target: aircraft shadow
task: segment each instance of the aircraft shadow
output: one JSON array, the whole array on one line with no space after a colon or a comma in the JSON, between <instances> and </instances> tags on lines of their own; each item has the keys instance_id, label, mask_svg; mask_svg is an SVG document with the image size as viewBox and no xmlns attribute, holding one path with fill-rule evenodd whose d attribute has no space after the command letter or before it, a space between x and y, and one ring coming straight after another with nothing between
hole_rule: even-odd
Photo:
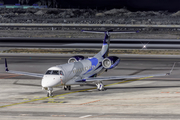
<instances>
[{"instance_id":1,"label":"aircraft shadow","mask_svg":"<svg viewBox=\"0 0 180 120\"><path fill-rule=\"evenodd\" d=\"M144 71L151 70L153 69L142 69L140 70L139 70L128 75L135 75Z\"/></svg>"},{"instance_id":2,"label":"aircraft shadow","mask_svg":"<svg viewBox=\"0 0 180 120\"><path fill-rule=\"evenodd\" d=\"M13 84L17 85L30 86L34 86L41 87L41 85L33 84L20 83L18 83L18 80L13 83Z\"/></svg>"},{"instance_id":3,"label":"aircraft shadow","mask_svg":"<svg viewBox=\"0 0 180 120\"><path fill-rule=\"evenodd\" d=\"M143 87L104 87L108 90L109 89L148 89L161 88L174 88L178 87L179 89L180 86L147 86Z\"/></svg>"},{"instance_id":4,"label":"aircraft shadow","mask_svg":"<svg viewBox=\"0 0 180 120\"><path fill-rule=\"evenodd\" d=\"M170 80L171 78L169 80L167 79L168 80L164 79L160 79L162 80L156 79L146 79L148 80L144 79L143 81L161 81L159 82L164 81L169 82L167 81L172 82L180 82L180 78L179 80Z\"/></svg>"},{"instance_id":5,"label":"aircraft shadow","mask_svg":"<svg viewBox=\"0 0 180 120\"><path fill-rule=\"evenodd\" d=\"M143 70L145 69L143 69L139 68L141 69L137 68L116 68L113 70ZM166 69L161 68L163 69L158 69L148 68L146 69L145 70L151 70L155 71L164 70L170 70L172 68ZM179 70L177 69L173 68L175 69L173 70Z\"/></svg>"}]
</instances>

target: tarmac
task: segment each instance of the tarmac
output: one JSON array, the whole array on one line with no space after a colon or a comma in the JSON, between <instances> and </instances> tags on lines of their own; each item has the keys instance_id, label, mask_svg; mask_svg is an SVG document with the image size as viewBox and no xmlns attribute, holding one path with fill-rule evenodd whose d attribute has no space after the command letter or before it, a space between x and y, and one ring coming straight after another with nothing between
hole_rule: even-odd
<instances>
[{"instance_id":1,"label":"tarmac","mask_svg":"<svg viewBox=\"0 0 180 120\"><path fill-rule=\"evenodd\" d=\"M105 85L106 91L98 91L95 85L91 84L84 86L72 86L72 91L65 91L60 87L54 89L54 97L50 98L46 97L46 91L41 90L41 79L39 79L32 77L11 74L4 72L4 57L8 60L9 69L14 70L38 73L45 73L49 67L59 64L65 64L70 56L58 55L54 54L54 55L45 54L41 55L33 54L1 54L0 61L0 89L1 93L0 102L0 116L1 120L25 120L23 119L32 120L57 120L61 119L66 120L75 119L93 119L97 120L106 119L138 120L168 120L175 119L179 120L180 116L180 94L179 61L180 56L159 56L149 55L151 56L143 55L118 55L121 59L120 64L114 69L102 74L101 76L112 76L129 75L152 74L165 73L169 72L174 62L177 62L175 68L170 76L161 77L133 79L117 81L111 81L103 82Z\"/></svg>"}]
</instances>

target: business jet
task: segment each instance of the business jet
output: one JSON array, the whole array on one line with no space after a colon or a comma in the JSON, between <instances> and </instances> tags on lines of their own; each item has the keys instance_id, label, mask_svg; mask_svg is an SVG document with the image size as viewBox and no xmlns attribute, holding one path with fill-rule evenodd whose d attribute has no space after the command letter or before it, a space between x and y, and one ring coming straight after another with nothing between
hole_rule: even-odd
<instances>
[{"instance_id":1,"label":"business jet","mask_svg":"<svg viewBox=\"0 0 180 120\"><path fill-rule=\"evenodd\" d=\"M110 39L110 34L121 33L137 33L135 32L117 32L110 30L108 31L84 31L82 32L95 33L101 33L105 34L105 36L103 42L102 48L99 53L98 53L92 57L88 58L86 58L83 56L77 55L79 56L74 56L69 59L67 64L59 65L49 68L45 74L30 73L26 72L17 71L9 70L8 67L6 58L5 60L5 68L6 72L11 73L24 75L42 78L41 84L43 90L47 90L47 97L53 97L53 87L62 86L64 90L71 90L71 85L83 85L92 83L96 85L98 90L100 91L104 91L105 90L104 86L103 81L116 80L130 79L146 77L150 76L152 77L159 76L163 76L170 75L173 69L175 64L173 66L170 72L168 73L157 74L149 75L140 75L120 76L114 76L98 77L99 74L105 71L107 71L114 68L119 64L120 60L117 56L110 56L108 55L109 51Z\"/></svg>"}]
</instances>

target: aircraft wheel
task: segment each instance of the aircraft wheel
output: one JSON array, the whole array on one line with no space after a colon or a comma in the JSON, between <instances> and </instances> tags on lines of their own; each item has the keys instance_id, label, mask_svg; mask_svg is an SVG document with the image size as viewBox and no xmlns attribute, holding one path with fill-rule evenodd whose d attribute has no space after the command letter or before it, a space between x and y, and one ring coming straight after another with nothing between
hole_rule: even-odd
<instances>
[{"instance_id":1,"label":"aircraft wheel","mask_svg":"<svg viewBox=\"0 0 180 120\"><path fill-rule=\"evenodd\" d=\"M68 86L68 90L71 90L71 86Z\"/></svg>"},{"instance_id":2,"label":"aircraft wheel","mask_svg":"<svg viewBox=\"0 0 180 120\"><path fill-rule=\"evenodd\" d=\"M50 97L53 97L53 93L52 94L51 92Z\"/></svg>"},{"instance_id":3,"label":"aircraft wheel","mask_svg":"<svg viewBox=\"0 0 180 120\"><path fill-rule=\"evenodd\" d=\"M97 86L98 91L104 91L105 89L103 84L102 83L98 83Z\"/></svg>"},{"instance_id":4,"label":"aircraft wheel","mask_svg":"<svg viewBox=\"0 0 180 120\"><path fill-rule=\"evenodd\" d=\"M67 90L67 86L64 86L64 90Z\"/></svg>"}]
</instances>

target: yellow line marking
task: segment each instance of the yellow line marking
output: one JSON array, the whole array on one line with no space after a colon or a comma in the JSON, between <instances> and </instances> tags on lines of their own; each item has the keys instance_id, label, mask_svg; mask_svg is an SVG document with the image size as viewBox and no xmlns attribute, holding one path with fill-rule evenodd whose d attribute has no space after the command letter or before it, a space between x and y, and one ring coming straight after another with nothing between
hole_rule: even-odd
<instances>
[{"instance_id":1,"label":"yellow line marking","mask_svg":"<svg viewBox=\"0 0 180 120\"><path fill-rule=\"evenodd\" d=\"M64 99L66 97L59 97L60 99Z\"/></svg>"},{"instance_id":2,"label":"yellow line marking","mask_svg":"<svg viewBox=\"0 0 180 120\"><path fill-rule=\"evenodd\" d=\"M36 101L43 100L47 99L49 97L42 97L44 98L36 99L31 99L33 100L23 102L11 104L2 106L0 106L0 108L4 108L5 107L17 105L27 103Z\"/></svg>"},{"instance_id":3,"label":"yellow line marking","mask_svg":"<svg viewBox=\"0 0 180 120\"><path fill-rule=\"evenodd\" d=\"M24 98L23 100L30 100L28 98Z\"/></svg>"},{"instance_id":4,"label":"yellow line marking","mask_svg":"<svg viewBox=\"0 0 180 120\"><path fill-rule=\"evenodd\" d=\"M23 104L37 101L49 99L49 97L41 97L43 98L34 99L27 101L16 103L11 104L7 105L0 106L0 108L8 107L11 106ZM77 91L66 93L54 96L53 98L59 97L62 96L71 94L75 93L82 92L94 89L96 89L96 86L95 88L91 88ZM129 80L120 82L107 85L104 86L110 86L118 84L120 84L128 82L140 80L150 78L154 76L148 76L150 77L146 77L138 79ZM52 103L56 103L54 101L50 101L47 103L51 102ZM57 103L63 103L63 101L59 102Z\"/></svg>"},{"instance_id":5,"label":"yellow line marking","mask_svg":"<svg viewBox=\"0 0 180 120\"><path fill-rule=\"evenodd\" d=\"M57 101L50 101L47 103L64 103L64 101L59 101L61 102Z\"/></svg>"},{"instance_id":6,"label":"yellow line marking","mask_svg":"<svg viewBox=\"0 0 180 120\"><path fill-rule=\"evenodd\" d=\"M47 100L54 101L54 99L53 99L49 99Z\"/></svg>"},{"instance_id":7,"label":"yellow line marking","mask_svg":"<svg viewBox=\"0 0 180 120\"><path fill-rule=\"evenodd\" d=\"M39 98L39 96L35 96L34 98Z\"/></svg>"}]
</instances>

